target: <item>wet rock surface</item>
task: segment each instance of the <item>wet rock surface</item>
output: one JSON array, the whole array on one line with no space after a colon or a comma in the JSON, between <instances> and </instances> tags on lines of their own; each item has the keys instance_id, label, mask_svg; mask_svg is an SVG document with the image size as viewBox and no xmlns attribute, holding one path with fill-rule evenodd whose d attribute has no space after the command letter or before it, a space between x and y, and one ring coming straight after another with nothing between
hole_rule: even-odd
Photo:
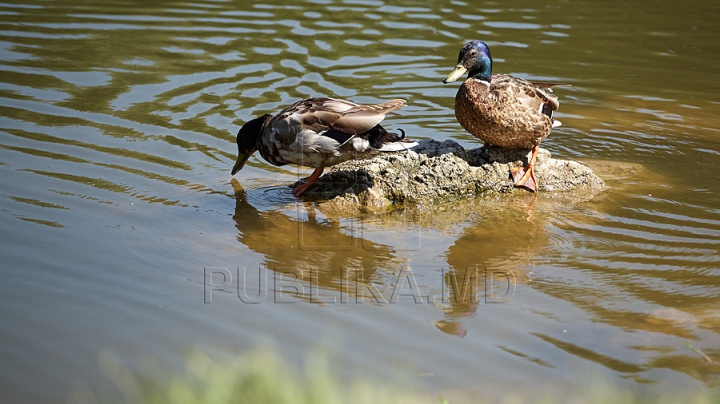
<instances>
[{"instance_id":1,"label":"wet rock surface","mask_svg":"<svg viewBox=\"0 0 720 404\"><path fill-rule=\"evenodd\" d=\"M422 140L418 146L406 152L382 154L371 159L350 161L334 166L319 179L316 185L304 194L303 200L326 200L339 205L347 204L371 207L383 207L393 205L413 205L457 199L480 195L505 194L513 192L529 192L514 187L509 173L511 168L524 166L530 156L530 150L510 150L497 148L465 150L460 144L451 140L441 142L433 140ZM540 193L561 193L587 200L605 188L605 183L589 168L577 162L552 158L547 150L540 148L536 160L535 171Z\"/></svg>"}]
</instances>

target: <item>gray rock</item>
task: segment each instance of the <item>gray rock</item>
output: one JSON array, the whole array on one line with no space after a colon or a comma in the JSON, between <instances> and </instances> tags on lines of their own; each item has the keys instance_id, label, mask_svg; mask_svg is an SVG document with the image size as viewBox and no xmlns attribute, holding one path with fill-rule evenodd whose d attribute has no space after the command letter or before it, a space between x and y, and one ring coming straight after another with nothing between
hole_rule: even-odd
<instances>
[{"instance_id":1,"label":"gray rock","mask_svg":"<svg viewBox=\"0 0 720 404\"><path fill-rule=\"evenodd\" d=\"M466 150L456 142L451 140L442 141L423 140L414 149L404 152L382 154L371 159L350 161L334 166L320 178L316 185L306 192L302 198L310 200L329 200L337 205L356 205L368 207L383 207L391 205L416 205L439 201L453 200L479 195L505 194L512 192L529 192L515 189L509 173L511 168L523 166L530 156L530 150L511 150L496 148ZM540 148L536 159L535 170L540 192L562 192L582 193L587 200L605 187L605 183L589 168L577 162L553 159L547 150Z\"/></svg>"}]
</instances>

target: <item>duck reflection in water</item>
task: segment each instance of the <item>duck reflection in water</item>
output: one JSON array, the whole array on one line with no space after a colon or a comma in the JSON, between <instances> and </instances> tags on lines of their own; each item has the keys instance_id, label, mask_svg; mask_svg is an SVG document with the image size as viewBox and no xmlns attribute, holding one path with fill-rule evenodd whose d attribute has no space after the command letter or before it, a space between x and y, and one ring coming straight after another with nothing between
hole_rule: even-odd
<instances>
[{"instance_id":1,"label":"duck reflection in water","mask_svg":"<svg viewBox=\"0 0 720 404\"><path fill-rule=\"evenodd\" d=\"M525 283L529 280L528 269L538 251L548 244L548 235L543 223L534 220L532 225L528 226L527 198L519 198L513 201L496 201L484 200L480 203L483 215L471 223L447 250L445 254L450 270L443 274L448 304L444 310L444 319L436 322L436 326L444 332L462 337L468 332L462 323L468 319L472 318L489 306L508 303L513 299L517 285ZM469 218L480 208L477 201L456 204L454 213ZM548 208L548 204L540 203L540 209ZM532 197L531 203L537 201Z\"/></svg>"},{"instance_id":2,"label":"duck reflection in water","mask_svg":"<svg viewBox=\"0 0 720 404\"><path fill-rule=\"evenodd\" d=\"M251 250L263 255L265 268L280 273L286 274L302 282L312 282L315 287L354 296L355 290L355 283L368 284L372 276L372 283L381 288L390 287L377 283L386 278L376 271L408 266L391 247L366 240L351 235L353 229L343 229L338 220L318 220L317 213L310 203L302 205L308 210L307 220L300 220L278 210L260 211L248 202L248 194L234 178L232 182L235 194L236 204L233 217L238 233L237 239ZM312 296L297 296L302 299Z\"/></svg>"}]
</instances>

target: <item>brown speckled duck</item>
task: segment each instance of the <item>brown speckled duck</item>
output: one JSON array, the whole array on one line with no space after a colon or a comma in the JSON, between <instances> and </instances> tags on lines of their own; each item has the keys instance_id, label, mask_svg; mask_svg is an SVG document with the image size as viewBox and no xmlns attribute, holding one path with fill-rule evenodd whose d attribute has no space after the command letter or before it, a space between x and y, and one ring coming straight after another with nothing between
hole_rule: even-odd
<instances>
[{"instance_id":1,"label":"brown speckled duck","mask_svg":"<svg viewBox=\"0 0 720 404\"><path fill-rule=\"evenodd\" d=\"M455 101L455 114L458 121L469 133L485 142L484 147L497 146L509 149L533 149L526 168L514 168L511 172L516 187L524 187L534 192L538 187L533 168L539 145L543 139L549 135L553 127L559 127L561 122L553 119L553 112L560 106L557 98L550 88L564 84L552 83L535 83L505 74L492 74L492 59L488 45L481 41L470 41L461 49L455 69L442 82L446 83L458 80L467 71L468 77L459 88Z\"/></svg>"},{"instance_id":2,"label":"brown speckled duck","mask_svg":"<svg viewBox=\"0 0 720 404\"><path fill-rule=\"evenodd\" d=\"M404 138L404 132L400 135L386 131L379 123L389 114L405 105L405 100L397 99L375 105L360 105L345 100L329 98L310 98L294 103L276 115L267 114L246 122L237 134L238 156L231 173L235 174L242 168L249 157L257 150L266 161L277 166L292 164L316 168L304 184L299 185L292 190L293 195L299 197L316 182L325 168L352 159L369 158L382 152L407 150L418 144Z\"/></svg>"}]
</instances>

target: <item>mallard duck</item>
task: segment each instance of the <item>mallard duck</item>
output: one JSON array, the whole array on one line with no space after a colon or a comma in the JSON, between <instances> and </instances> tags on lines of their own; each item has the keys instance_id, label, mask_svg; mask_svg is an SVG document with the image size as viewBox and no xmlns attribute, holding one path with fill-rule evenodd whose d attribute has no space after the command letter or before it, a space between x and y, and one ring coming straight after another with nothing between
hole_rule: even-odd
<instances>
[{"instance_id":1,"label":"mallard duck","mask_svg":"<svg viewBox=\"0 0 720 404\"><path fill-rule=\"evenodd\" d=\"M494 146L511 149L533 149L527 167L511 169L511 173L516 187L524 187L535 193L538 187L533 168L539 145L543 139L549 135L553 127L561 126L561 122L553 119L553 112L559 108L558 98L552 94L551 88L565 84L553 83L536 83L505 74L492 74L492 58L487 44L481 41L470 41L461 49L455 69L443 80L445 84L459 79L467 71L468 77L459 88L455 101L455 115L461 126L473 135L485 142L483 148Z\"/></svg>"},{"instance_id":2,"label":"mallard duck","mask_svg":"<svg viewBox=\"0 0 720 404\"><path fill-rule=\"evenodd\" d=\"M352 159L369 158L381 152L406 150L418 144L405 138L404 130L401 135L386 131L379 123L389 114L405 105L405 100L397 99L375 105L360 105L345 100L329 98L309 98L295 103L284 109L277 115L266 114L245 123L237 133L238 156L231 173L236 174L244 165L249 157L257 150L266 161L277 166L292 164L316 168L305 182L292 190L293 195L299 197L316 182L325 168Z\"/></svg>"}]
</instances>

